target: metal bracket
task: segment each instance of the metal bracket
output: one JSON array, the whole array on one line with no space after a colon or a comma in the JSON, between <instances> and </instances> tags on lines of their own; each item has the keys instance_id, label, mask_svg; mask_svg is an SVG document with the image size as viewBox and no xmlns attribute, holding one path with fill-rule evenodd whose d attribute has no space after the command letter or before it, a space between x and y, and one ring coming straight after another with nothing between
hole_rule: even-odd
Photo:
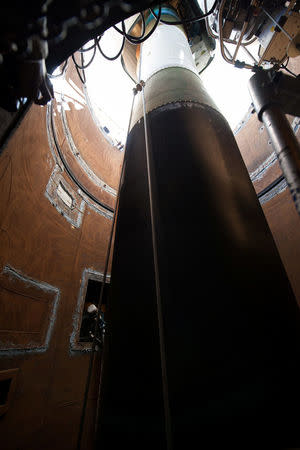
<instances>
[{"instance_id":1,"label":"metal bracket","mask_svg":"<svg viewBox=\"0 0 300 450\"><path fill-rule=\"evenodd\" d=\"M253 103L259 119L261 122L263 111L272 105L275 104L279 106L285 114L290 114L296 116L300 116L300 77L295 78L280 72L276 72L272 70L267 71L258 68L257 72L253 75L249 81L249 88Z\"/></svg>"},{"instance_id":2,"label":"metal bracket","mask_svg":"<svg viewBox=\"0 0 300 450\"><path fill-rule=\"evenodd\" d=\"M135 96L139 91L140 93L145 86L147 84L142 80L138 83L137 84L135 88L133 88L133 92Z\"/></svg>"}]
</instances>

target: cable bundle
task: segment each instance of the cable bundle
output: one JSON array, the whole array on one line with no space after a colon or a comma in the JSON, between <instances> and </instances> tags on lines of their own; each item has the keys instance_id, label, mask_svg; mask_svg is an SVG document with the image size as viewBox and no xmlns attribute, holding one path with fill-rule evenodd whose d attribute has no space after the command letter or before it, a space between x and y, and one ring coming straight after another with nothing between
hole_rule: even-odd
<instances>
[{"instance_id":1,"label":"cable bundle","mask_svg":"<svg viewBox=\"0 0 300 450\"><path fill-rule=\"evenodd\" d=\"M117 54L113 56L109 56L104 53L101 47L100 42L103 35L98 36L94 40L94 44L87 48L81 48L78 50L81 55L81 64L78 64L73 53L72 58L79 77L83 85L86 81L84 70L91 65L95 57L97 48L102 56L106 59L110 61L118 59L124 48L126 40L132 44L139 45L146 41L154 32L160 22L169 25L180 25L192 23L205 19L214 11L219 1L220 0L216 0L210 10L200 16L190 19L183 19L179 21L166 21L161 19L162 11L162 7L160 4L156 13L152 8L149 8L150 12L156 20L150 31L146 34L146 30L145 17L143 12L140 13L142 26L141 35L138 37L128 34L126 30L125 21L121 21L122 29L119 29L115 24L113 27L117 32L123 36L121 47ZM93 53L88 63L84 64L84 53L90 51L93 50Z\"/></svg>"}]
</instances>

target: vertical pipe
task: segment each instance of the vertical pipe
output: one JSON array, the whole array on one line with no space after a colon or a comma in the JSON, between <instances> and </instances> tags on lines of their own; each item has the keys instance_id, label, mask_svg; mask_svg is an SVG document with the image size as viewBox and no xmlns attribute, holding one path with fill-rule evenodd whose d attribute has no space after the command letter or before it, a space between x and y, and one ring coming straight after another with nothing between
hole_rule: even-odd
<instances>
[{"instance_id":1,"label":"vertical pipe","mask_svg":"<svg viewBox=\"0 0 300 450\"><path fill-rule=\"evenodd\" d=\"M164 327L162 309L160 283L160 276L158 252L157 232L156 228L158 219L157 215L158 209L156 205L153 181L154 168L153 165L153 159L150 145L147 121L145 97L144 92L144 86L142 86L141 95L142 95L143 113L145 140L145 149L146 157L147 175L149 195L149 202L151 222L152 241L156 295L157 307L158 327L160 347L160 353L162 377L162 384L164 404L165 420L166 434L167 450L172 450L172 438L171 421L169 400L167 371L164 332ZM140 67L142 60L142 52L141 50L140 61Z\"/></svg>"},{"instance_id":2,"label":"vertical pipe","mask_svg":"<svg viewBox=\"0 0 300 450\"><path fill-rule=\"evenodd\" d=\"M249 91L258 117L265 125L271 140L284 176L285 177L298 213L300 214L300 146L288 121L285 115L281 105L282 100L280 88L276 83L273 72L260 70L249 79Z\"/></svg>"},{"instance_id":3,"label":"vertical pipe","mask_svg":"<svg viewBox=\"0 0 300 450\"><path fill-rule=\"evenodd\" d=\"M296 137L285 115L278 105L272 105L262 113L262 120L267 130L284 176L286 180L298 214L300 214L300 147Z\"/></svg>"}]
</instances>

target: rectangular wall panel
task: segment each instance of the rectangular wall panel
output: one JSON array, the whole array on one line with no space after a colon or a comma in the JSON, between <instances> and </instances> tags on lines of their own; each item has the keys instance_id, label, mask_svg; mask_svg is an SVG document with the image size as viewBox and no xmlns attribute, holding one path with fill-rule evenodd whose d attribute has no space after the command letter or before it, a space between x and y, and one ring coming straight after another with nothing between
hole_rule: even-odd
<instances>
[{"instance_id":1,"label":"rectangular wall panel","mask_svg":"<svg viewBox=\"0 0 300 450\"><path fill-rule=\"evenodd\" d=\"M8 266L6 266L0 276L0 350L17 349L46 349L50 339L51 330L54 323L59 292L58 289L45 283L34 280L24 275Z\"/></svg>"}]
</instances>

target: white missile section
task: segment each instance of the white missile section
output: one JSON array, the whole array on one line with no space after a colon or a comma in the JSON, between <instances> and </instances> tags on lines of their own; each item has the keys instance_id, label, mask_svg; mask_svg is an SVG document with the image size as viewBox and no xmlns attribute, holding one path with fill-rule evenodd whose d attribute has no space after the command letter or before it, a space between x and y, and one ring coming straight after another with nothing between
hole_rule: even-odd
<instances>
[{"instance_id":1,"label":"white missile section","mask_svg":"<svg viewBox=\"0 0 300 450\"><path fill-rule=\"evenodd\" d=\"M163 24L159 24L155 33L141 45L142 60L141 63L141 74L140 78L144 81L146 81L154 74L163 69L174 67L179 67L187 69L197 74L197 70L193 56L186 36L183 30L178 26L172 26ZM139 63L136 70L139 71ZM136 76L140 76L138 72Z\"/></svg>"}]
</instances>

